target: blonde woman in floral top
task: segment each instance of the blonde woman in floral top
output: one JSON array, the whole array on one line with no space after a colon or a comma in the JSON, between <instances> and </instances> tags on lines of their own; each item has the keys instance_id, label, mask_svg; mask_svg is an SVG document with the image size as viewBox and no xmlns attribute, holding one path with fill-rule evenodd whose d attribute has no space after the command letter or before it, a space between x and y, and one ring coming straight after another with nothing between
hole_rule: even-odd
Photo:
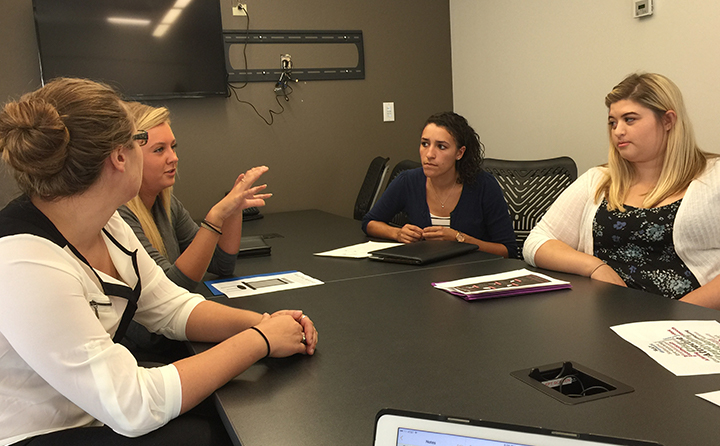
<instances>
[{"instance_id":1,"label":"blonde woman in floral top","mask_svg":"<svg viewBox=\"0 0 720 446\"><path fill-rule=\"evenodd\" d=\"M627 77L608 94L604 102L608 108L609 160L607 165L590 169L565 191L531 233L524 246L524 257L528 263L544 268L587 276L594 279L634 288L704 306L720 308L720 226L720 209L715 205L720 197L720 172L715 155L699 150L678 88L672 81L659 74L634 74Z\"/></svg>"}]
</instances>

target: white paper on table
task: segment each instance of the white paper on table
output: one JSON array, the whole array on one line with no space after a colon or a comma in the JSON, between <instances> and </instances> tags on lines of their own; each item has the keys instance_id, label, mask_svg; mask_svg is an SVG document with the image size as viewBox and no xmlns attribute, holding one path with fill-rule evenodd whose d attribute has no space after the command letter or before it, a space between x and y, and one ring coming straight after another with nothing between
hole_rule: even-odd
<instances>
[{"instance_id":1,"label":"white paper on table","mask_svg":"<svg viewBox=\"0 0 720 446\"><path fill-rule=\"evenodd\" d=\"M323 282L298 271L288 271L284 272L250 276L226 280L226 279L207 282L208 286L214 288L221 294L225 294L228 298L242 297L311 286L324 284Z\"/></svg>"},{"instance_id":2,"label":"white paper on table","mask_svg":"<svg viewBox=\"0 0 720 446\"><path fill-rule=\"evenodd\" d=\"M714 320L676 321L660 321L638 322L609 327L627 341L639 348L664 367L677 376L684 376L720 373L720 323Z\"/></svg>"},{"instance_id":3,"label":"white paper on table","mask_svg":"<svg viewBox=\"0 0 720 446\"><path fill-rule=\"evenodd\" d=\"M695 395L717 405L720 406L720 391L712 391L714 392L710 392L699 394Z\"/></svg>"},{"instance_id":4,"label":"white paper on table","mask_svg":"<svg viewBox=\"0 0 720 446\"><path fill-rule=\"evenodd\" d=\"M317 256L342 257L347 258L365 258L369 257L372 251L383 249L401 245L403 243L389 242L381 242L370 241L319 253L313 253Z\"/></svg>"}]
</instances>

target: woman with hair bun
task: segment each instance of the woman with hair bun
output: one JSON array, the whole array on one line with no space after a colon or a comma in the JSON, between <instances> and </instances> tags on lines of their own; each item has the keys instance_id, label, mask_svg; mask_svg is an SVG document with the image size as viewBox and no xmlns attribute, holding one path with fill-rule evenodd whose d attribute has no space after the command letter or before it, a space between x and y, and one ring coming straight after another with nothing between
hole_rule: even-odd
<instances>
[{"instance_id":1,"label":"woman with hair bun","mask_svg":"<svg viewBox=\"0 0 720 446\"><path fill-rule=\"evenodd\" d=\"M631 74L614 87L605 99L608 115L609 163L593 168L577 179L556 201L530 234L523 247L526 262L543 268L582 275L621 286L627 286L670 298L720 309L720 233L718 203L720 199L720 166L716 155L699 150L680 90L670 79L657 73Z\"/></svg>"},{"instance_id":2,"label":"woman with hair bun","mask_svg":"<svg viewBox=\"0 0 720 446\"><path fill-rule=\"evenodd\" d=\"M484 149L477 134L464 117L452 112L443 112L431 116L424 125L419 150L422 167L402 172L389 184L387 189L372 209L363 219L362 228L368 235L408 243L424 240L453 240L475 244L483 251L507 257L515 257L517 249L515 236L506 203L501 188L493 176L481 169ZM396 214L402 211L408 214L409 223L400 228L388 224Z\"/></svg>"},{"instance_id":3,"label":"woman with hair bun","mask_svg":"<svg viewBox=\"0 0 720 446\"><path fill-rule=\"evenodd\" d=\"M10 167L23 194L0 211L0 425L0 444L29 445L79 444L230 444L222 424L191 409L261 358L314 353L318 335L312 322L298 310L283 310L270 315L235 309L208 301L173 284L151 258L115 209L137 195L142 178L143 162L140 146L147 142L147 132L137 130L123 102L111 88L91 81L78 79L58 79L6 105L0 113L0 155ZM141 368L125 347L118 343L132 319L172 339L219 343L205 352L161 367Z\"/></svg>"}]
</instances>

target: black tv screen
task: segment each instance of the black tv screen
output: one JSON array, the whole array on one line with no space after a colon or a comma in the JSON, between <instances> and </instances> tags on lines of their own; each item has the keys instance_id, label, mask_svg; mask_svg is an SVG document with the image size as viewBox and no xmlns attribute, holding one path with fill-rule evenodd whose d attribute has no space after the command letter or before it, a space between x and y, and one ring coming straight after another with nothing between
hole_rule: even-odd
<instances>
[{"instance_id":1,"label":"black tv screen","mask_svg":"<svg viewBox=\"0 0 720 446\"><path fill-rule=\"evenodd\" d=\"M42 81L46 82L57 77L81 77L104 82L116 88L129 99L159 99L179 97L200 97L226 94L226 69L219 0L33 0Z\"/></svg>"}]
</instances>

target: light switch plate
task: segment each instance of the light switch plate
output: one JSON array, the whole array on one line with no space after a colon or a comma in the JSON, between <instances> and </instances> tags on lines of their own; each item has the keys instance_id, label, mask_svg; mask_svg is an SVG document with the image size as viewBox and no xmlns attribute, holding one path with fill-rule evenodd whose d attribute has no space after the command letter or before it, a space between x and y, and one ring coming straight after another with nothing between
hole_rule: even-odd
<instances>
[{"instance_id":1,"label":"light switch plate","mask_svg":"<svg viewBox=\"0 0 720 446\"><path fill-rule=\"evenodd\" d=\"M383 121L386 122L390 122L395 121L395 119L394 102L383 102Z\"/></svg>"}]
</instances>

